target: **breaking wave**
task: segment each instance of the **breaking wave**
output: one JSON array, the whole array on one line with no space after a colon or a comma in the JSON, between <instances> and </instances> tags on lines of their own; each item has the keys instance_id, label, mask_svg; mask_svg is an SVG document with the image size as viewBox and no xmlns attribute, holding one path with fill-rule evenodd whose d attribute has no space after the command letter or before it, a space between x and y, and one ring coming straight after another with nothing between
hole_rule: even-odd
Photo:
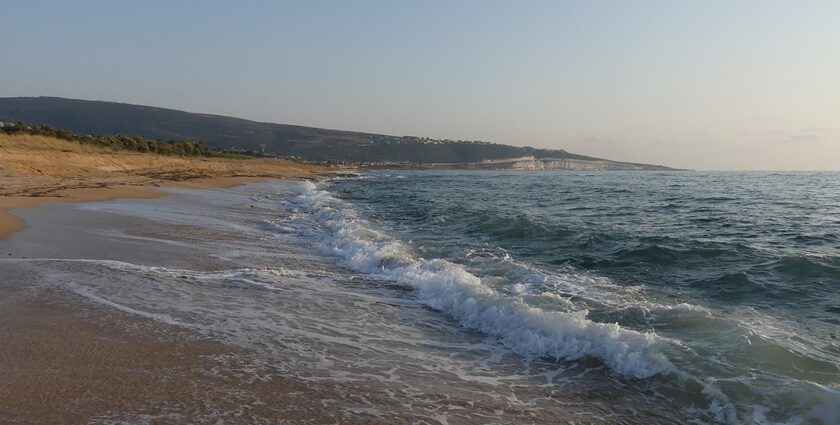
<instances>
[{"instance_id":1,"label":"breaking wave","mask_svg":"<svg viewBox=\"0 0 840 425\"><path fill-rule=\"evenodd\" d=\"M630 378L645 378L674 371L674 367L662 352L664 341L651 332L640 332L624 328L615 323L602 323L591 320L587 309L564 311L550 311L529 305L519 296L499 292L463 266L444 259L426 259L415 256L407 245L377 230L345 203L306 180L300 187L292 202L297 211L315 222L313 227L321 230L314 236L321 248L338 257L348 268L412 287L421 302L452 317L461 325L494 336L517 353L563 360L575 360L587 357L597 358L615 372Z\"/></svg>"}]
</instances>

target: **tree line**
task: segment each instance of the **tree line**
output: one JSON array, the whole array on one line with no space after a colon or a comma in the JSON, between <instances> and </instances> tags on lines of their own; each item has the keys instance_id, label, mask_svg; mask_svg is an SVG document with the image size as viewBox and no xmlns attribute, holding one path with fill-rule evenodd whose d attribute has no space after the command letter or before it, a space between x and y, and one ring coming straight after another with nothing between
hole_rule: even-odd
<instances>
[{"instance_id":1,"label":"tree line","mask_svg":"<svg viewBox=\"0 0 840 425\"><path fill-rule=\"evenodd\" d=\"M110 148L114 150L125 150L144 153L151 153L164 155L236 158L252 158L257 156L257 152L232 149L220 149L205 146L203 142L189 139L175 140L168 141L151 139L141 136L109 135L79 135L66 129L57 129L50 126L29 126L21 121L10 125L6 123L0 127L0 131L6 134L23 134L45 136L87 145L91 145Z\"/></svg>"}]
</instances>

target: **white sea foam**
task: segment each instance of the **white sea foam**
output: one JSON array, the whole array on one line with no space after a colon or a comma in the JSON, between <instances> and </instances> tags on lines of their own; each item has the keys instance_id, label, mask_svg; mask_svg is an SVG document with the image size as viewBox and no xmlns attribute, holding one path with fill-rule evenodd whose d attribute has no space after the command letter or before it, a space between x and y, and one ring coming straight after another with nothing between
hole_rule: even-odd
<instances>
[{"instance_id":1,"label":"white sea foam","mask_svg":"<svg viewBox=\"0 0 840 425\"><path fill-rule=\"evenodd\" d=\"M652 333L644 333L623 328L617 324L595 322L587 318L588 311L546 311L529 305L520 297L499 293L462 266L443 259L426 259L414 257L407 245L376 230L350 207L310 182L300 182L300 188L294 202L298 209L313 220L314 227L320 227L319 242L324 249L339 257L349 268L413 287L420 301L451 316L463 326L481 331L498 338L505 344L521 354L553 358L560 360L572 360L588 357L598 358L614 371L629 377L642 378L675 370L662 352L661 341Z\"/></svg>"}]
</instances>

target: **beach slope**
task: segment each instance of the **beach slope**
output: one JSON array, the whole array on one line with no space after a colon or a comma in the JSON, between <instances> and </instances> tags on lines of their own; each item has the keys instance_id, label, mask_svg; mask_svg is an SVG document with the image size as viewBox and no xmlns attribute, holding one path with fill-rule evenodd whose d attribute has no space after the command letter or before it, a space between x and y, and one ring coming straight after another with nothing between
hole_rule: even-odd
<instances>
[{"instance_id":1,"label":"beach slope","mask_svg":"<svg viewBox=\"0 0 840 425\"><path fill-rule=\"evenodd\" d=\"M192 187L223 187L268 178L306 177L326 172L323 167L290 161L264 158L244 159L168 156L115 150L40 136L0 134L0 238L23 226L19 219L5 212L10 209L33 206L46 202L91 201L127 197L153 197L162 196L153 188L163 186Z\"/></svg>"}]
</instances>

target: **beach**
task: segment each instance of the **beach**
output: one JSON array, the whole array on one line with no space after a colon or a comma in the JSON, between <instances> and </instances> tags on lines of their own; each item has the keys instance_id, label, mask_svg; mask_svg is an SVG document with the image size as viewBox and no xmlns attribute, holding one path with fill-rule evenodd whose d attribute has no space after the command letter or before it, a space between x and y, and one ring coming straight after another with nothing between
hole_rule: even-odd
<instances>
[{"instance_id":1,"label":"beach","mask_svg":"<svg viewBox=\"0 0 840 425\"><path fill-rule=\"evenodd\" d=\"M220 419L238 420L244 423L270 423L270 418L310 419L314 422L329 422L326 417L319 421L315 403L318 393L295 381L277 378L251 383L236 375L236 365L225 360L233 349L209 340L196 338L182 330L134 317L57 294L32 294L22 298L18 292L27 290L4 284L2 290L3 298L0 359L0 420L6 423L93 423L117 420L145 423L163 423L182 422L207 423ZM295 403L298 409L279 412L277 406L284 406Z\"/></svg>"},{"instance_id":2,"label":"beach","mask_svg":"<svg viewBox=\"0 0 840 425\"><path fill-rule=\"evenodd\" d=\"M90 236L103 229L163 234L173 229L155 229L142 220L132 220L118 217L103 221L101 216L75 212L72 206L54 205L22 212L25 222L32 225L0 242L3 278L0 282L0 339L0 423L107 423L111 421L126 421L130 423L217 423L220 419L230 423L276 423L278 419L316 423L333 423L335 416L321 413L321 400L341 398L322 388L315 389L298 380L276 374L259 375L253 369L255 361L246 350L216 341L184 327L170 324L83 297L66 286L58 276L45 277L38 258L58 258L77 259L108 258L197 268L222 266L221 262L187 256L177 247L149 244L142 252L132 253L135 247Z\"/></svg>"},{"instance_id":3,"label":"beach","mask_svg":"<svg viewBox=\"0 0 840 425\"><path fill-rule=\"evenodd\" d=\"M155 187L228 187L267 178L283 178L311 176L326 172L325 168L285 160L267 159L236 160L216 158L166 156L114 150L41 136L0 134L0 237L20 228L22 224L18 219L4 212L9 209L34 206L45 203L90 201L119 198L150 198L162 196Z\"/></svg>"},{"instance_id":4,"label":"beach","mask_svg":"<svg viewBox=\"0 0 840 425\"><path fill-rule=\"evenodd\" d=\"M323 168L269 159L231 160L155 156L107 151L84 152L84 146L15 140L0 147L7 225L0 249L0 423L352 423L505 424L532 423L616 424L837 422L837 299L833 288L837 281L835 174L589 173L382 170L356 175L327 174Z\"/></svg>"},{"instance_id":5,"label":"beach","mask_svg":"<svg viewBox=\"0 0 840 425\"><path fill-rule=\"evenodd\" d=\"M13 261L49 256L61 258L79 254L79 233L102 225L94 222L75 223L53 204L132 198L155 198L168 195L156 189L163 187L200 188L223 188L271 178L302 178L325 172L324 168L278 160L238 160L168 157L90 147L45 137L0 135L0 242L4 269L0 285L0 398L0 421L8 423L89 423L114 419L154 423L177 421L213 422L218 419L235 420L251 423L274 423L274 418L306 419L316 423L332 421L328 418L318 421L317 392L294 380L275 378L255 381L238 376L232 354L240 350L173 326L86 301L58 286L47 285L37 275L16 269ZM23 213L12 214L8 211L36 207L33 214L46 213L49 218L37 223L36 229L8 238L14 232L24 228ZM180 257L180 253L155 250L155 255ZM86 246L97 247L97 241L87 240ZM92 256L104 256L107 248ZM290 402L300 408L286 409Z\"/></svg>"},{"instance_id":6,"label":"beach","mask_svg":"<svg viewBox=\"0 0 840 425\"><path fill-rule=\"evenodd\" d=\"M467 329L415 302L410 291L351 272L320 254L294 243L292 232L281 225L286 215L273 206L293 199L303 182L274 180L222 189L164 188L166 196L153 199L123 199L77 204L55 204L12 210L27 226L0 241L4 317L0 395L0 420L24 423L110 422L149 423L281 423L487 423L637 423L670 423L679 415L635 392L614 388L609 381L585 372L598 364L587 362L560 371L553 362L523 358L484 335ZM580 377L560 386L552 381L567 374Z\"/></svg>"},{"instance_id":7,"label":"beach","mask_svg":"<svg viewBox=\"0 0 840 425\"><path fill-rule=\"evenodd\" d=\"M36 0L4 3L0 76L0 424L156 425L347 424L442 425L840 425L840 78L840 3L710 2L287 2L71 2Z\"/></svg>"}]
</instances>

